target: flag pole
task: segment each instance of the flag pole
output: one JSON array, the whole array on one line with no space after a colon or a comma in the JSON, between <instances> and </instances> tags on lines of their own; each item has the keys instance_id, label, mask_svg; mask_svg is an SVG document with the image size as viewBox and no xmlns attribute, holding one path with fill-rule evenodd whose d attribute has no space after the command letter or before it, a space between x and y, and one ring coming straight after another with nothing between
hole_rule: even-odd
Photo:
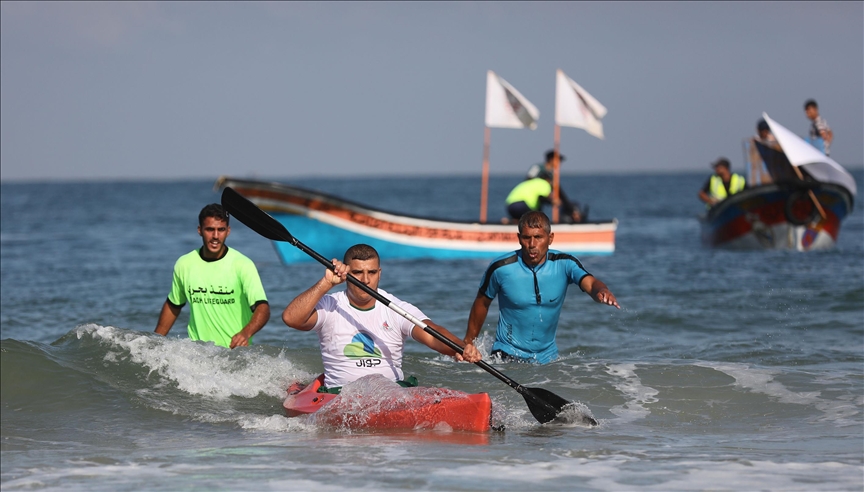
<instances>
[{"instance_id":1,"label":"flag pole","mask_svg":"<svg viewBox=\"0 0 864 492\"><path fill-rule=\"evenodd\" d=\"M488 187L489 163L490 133L491 134L489 126L485 126L484 137L484 148L483 153L482 176L481 193L480 214L480 223L486 223L487 219Z\"/></svg>"},{"instance_id":2,"label":"flag pole","mask_svg":"<svg viewBox=\"0 0 864 492\"><path fill-rule=\"evenodd\" d=\"M556 224L559 222L560 194L560 126L556 123L554 126L554 142L553 175L553 187L552 198L553 202L552 211L552 223Z\"/></svg>"}]
</instances>

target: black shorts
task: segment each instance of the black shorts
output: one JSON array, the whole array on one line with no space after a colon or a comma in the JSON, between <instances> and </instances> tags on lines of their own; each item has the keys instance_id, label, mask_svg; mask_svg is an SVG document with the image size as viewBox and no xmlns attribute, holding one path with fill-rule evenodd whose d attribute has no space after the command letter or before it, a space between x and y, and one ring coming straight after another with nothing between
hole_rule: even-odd
<instances>
[{"instance_id":1,"label":"black shorts","mask_svg":"<svg viewBox=\"0 0 864 492\"><path fill-rule=\"evenodd\" d=\"M519 219L526 213L532 210L524 201L519 201L510 204L507 208L507 211L511 218L515 219Z\"/></svg>"}]
</instances>

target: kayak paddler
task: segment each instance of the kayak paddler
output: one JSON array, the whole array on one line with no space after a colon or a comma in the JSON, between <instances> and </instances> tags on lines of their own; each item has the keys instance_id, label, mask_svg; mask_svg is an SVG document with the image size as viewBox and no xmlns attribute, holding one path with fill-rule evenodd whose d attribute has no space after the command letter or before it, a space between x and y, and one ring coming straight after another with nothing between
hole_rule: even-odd
<instances>
[{"instance_id":1,"label":"kayak paddler","mask_svg":"<svg viewBox=\"0 0 864 492\"><path fill-rule=\"evenodd\" d=\"M371 374L379 374L404 386L416 386L416 379L405 380L402 368L403 344L409 336L440 353L470 362L480 361L480 354L473 346L461 356L452 349L351 283L347 284L346 290L328 295L330 289L345 282L349 273L366 285L391 301L391 307L396 305L462 347L462 341L446 329L433 323L417 308L378 287L381 275L380 257L374 248L365 244L356 244L346 251L342 262L333 258L334 270L326 269L323 277L311 287L292 300L282 313L282 320L287 326L302 331L314 331L318 334L325 376L324 392L337 392L344 385Z\"/></svg>"}]
</instances>

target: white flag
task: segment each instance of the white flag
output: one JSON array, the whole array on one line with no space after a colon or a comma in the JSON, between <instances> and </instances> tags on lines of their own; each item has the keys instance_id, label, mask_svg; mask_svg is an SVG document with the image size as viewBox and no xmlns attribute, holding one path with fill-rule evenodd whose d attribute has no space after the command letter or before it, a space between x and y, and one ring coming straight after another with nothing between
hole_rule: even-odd
<instances>
[{"instance_id":1,"label":"white flag","mask_svg":"<svg viewBox=\"0 0 864 492\"><path fill-rule=\"evenodd\" d=\"M607 109L598 101L574 81L565 75L563 71L559 69L556 76L556 92L555 121L557 125L579 128L598 138L603 139L604 137L602 124L600 120L606 115Z\"/></svg>"},{"instance_id":2,"label":"white flag","mask_svg":"<svg viewBox=\"0 0 864 492\"><path fill-rule=\"evenodd\" d=\"M487 127L510 128L523 128L527 127L533 130L537 127L537 121L539 117L539 111L513 87L503 79L490 70L487 74L486 107L485 122Z\"/></svg>"},{"instance_id":3,"label":"white flag","mask_svg":"<svg viewBox=\"0 0 864 492\"><path fill-rule=\"evenodd\" d=\"M768 124L772 134L774 135L790 163L797 167L802 167L814 178L819 181L838 184L848 189L853 195L857 195L857 185L853 176L835 161L791 131L770 118L764 111L762 116Z\"/></svg>"}]
</instances>

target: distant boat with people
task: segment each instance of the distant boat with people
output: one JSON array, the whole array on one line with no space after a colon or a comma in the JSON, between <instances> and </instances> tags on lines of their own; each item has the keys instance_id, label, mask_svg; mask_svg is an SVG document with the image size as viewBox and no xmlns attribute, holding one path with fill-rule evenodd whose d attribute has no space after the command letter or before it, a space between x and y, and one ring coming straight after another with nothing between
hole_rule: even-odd
<instances>
[{"instance_id":1,"label":"distant boat with people","mask_svg":"<svg viewBox=\"0 0 864 492\"><path fill-rule=\"evenodd\" d=\"M857 189L854 177L838 163L804 140L763 113L763 117L769 126L775 140L752 138L745 142L749 150L750 170L749 187L717 203L700 219L702 240L706 246L738 249L783 249L805 251L831 249L836 244L842 222L851 211ZM764 179L758 176L765 171Z\"/></svg>"},{"instance_id":2,"label":"distant boat with people","mask_svg":"<svg viewBox=\"0 0 864 492\"><path fill-rule=\"evenodd\" d=\"M539 111L512 86L490 70L487 74L486 106L483 163L481 177L480 212L478 221L460 221L426 217L378 209L318 191L282 183L240 179L224 176L217 179L216 188L230 187L270 214L290 231L302 231L302 240L328 258L341 257L348 245L363 243L374 246L381 256L390 259L490 259L518 248L516 220L504 219L500 222L487 222L489 168L490 128L536 128ZM552 174L552 202L556 203L559 196L559 154L560 125L581 128L595 137L603 138L602 119L607 109L559 69L556 74L556 110L554 164ZM558 220L559 206L552 206L551 215L555 249L574 255L611 255L615 249L616 219L570 223ZM287 264L310 261L309 256L286 242L273 241L280 260Z\"/></svg>"},{"instance_id":3,"label":"distant boat with people","mask_svg":"<svg viewBox=\"0 0 864 492\"><path fill-rule=\"evenodd\" d=\"M518 248L517 225L471 221L459 221L422 217L382 210L317 191L277 182L240 179L223 176L216 181L216 189L230 187L267 212L291 231L302 231L300 238L327 258L340 258L347 245L365 243L375 247L383 257L390 259L432 258L437 259L488 259ZM552 225L556 249L575 255L608 255L614 253L617 219L602 221ZM280 260L286 264L311 261L308 255L287 243L273 241Z\"/></svg>"}]
</instances>

